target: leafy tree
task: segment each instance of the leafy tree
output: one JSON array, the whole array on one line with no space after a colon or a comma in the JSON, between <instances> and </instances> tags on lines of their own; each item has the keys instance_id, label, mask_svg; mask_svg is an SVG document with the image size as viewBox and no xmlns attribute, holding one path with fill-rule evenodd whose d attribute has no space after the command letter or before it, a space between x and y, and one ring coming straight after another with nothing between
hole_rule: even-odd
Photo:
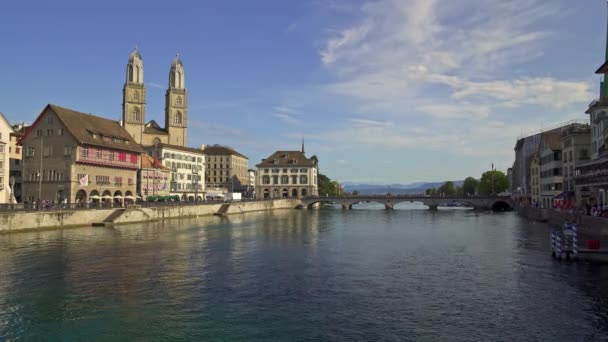
<instances>
[{"instance_id":1,"label":"leafy tree","mask_svg":"<svg viewBox=\"0 0 608 342\"><path fill-rule=\"evenodd\" d=\"M456 192L456 190L453 182L451 181L446 181L438 190L438 192L441 194L450 195L454 195Z\"/></svg>"},{"instance_id":2,"label":"leafy tree","mask_svg":"<svg viewBox=\"0 0 608 342\"><path fill-rule=\"evenodd\" d=\"M335 196L336 194L336 189L331 180L326 175L319 173L317 180L318 182L318 192L320 196Z\"/></svg>"},{"instance_id":3,"label":"leafy tree","mask_svg":"<svg viewBox=\"0 0 608 342\"><path fill-rule=\"evenodd\" d=\"M497 194L504 191L508 190L510 186L509 181L506 175L501 171L495 170L493 171L488 171L483 173L479 186L479 193L485 195Z\"/></svg>"},{"instance_id":4,"label":"leafy tree","mask_svg":"<svg viewBox=\"0 0 608 342\"><path fill-rule=\"evenodd\" d=\"M352 193L353 196L358 196L361 194L357 191L355 189Z\"/></svg>"},{"instance_id":5,"label":"leafy tree","mask_svg":"<svg viewBox=\"0 0 608 342\"><path fill-rule=\"evenodd\" d=\"M467 177L464 181L462 188L463 193L465 194L472 195L476 193L476 189L477 189L479 185L479 181L476 179L472 177Z\"/></svg>"},{"instance_id":6,"label":"leafy tree","mask_svg":"<svg viewBox=\"0 0 608 342\"><path fill-rule=\"evenodd\" d=\"M458 195L463 195L463 188L460 186L456 186L455 189L455 194Z\"/></svg>"},{"instance_id":7,"label":"leafy tree","mask_svg":"<svg viewBox=\"0 0 608 342\"><path fill-rule=\"evenodd\" d=\"M425 193L427 194L425 195L433 196L437 195L438 192L437 189L433 188L428 188L430 189L426 189Z\"/></svg>"}]
</instances>

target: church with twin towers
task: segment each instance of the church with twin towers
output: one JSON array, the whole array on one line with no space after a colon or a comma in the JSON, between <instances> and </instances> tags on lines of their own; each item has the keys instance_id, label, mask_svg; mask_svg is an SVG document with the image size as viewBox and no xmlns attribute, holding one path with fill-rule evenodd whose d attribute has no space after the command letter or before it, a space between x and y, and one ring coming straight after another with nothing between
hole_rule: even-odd
<instances>
[{"instance_id":1,"label":"church with twin towers","mask_svg":"<svg viewBox=\"0 0 608 342\"><path fill-rule=\"evenodd\" d=\"M183 65L178 54L174 59L170 67L168 85L165 96L165 120L163 128L153 120L146 122L146 89L144 81L144 72L143 59L136 47L129 57L126 72L126 79L123 89L122 116L122 125L138 144L146 146L161 144L180 146L186 146L187 138L187 92L185 86L185 78Z\"/></svg>"}]
</instances>

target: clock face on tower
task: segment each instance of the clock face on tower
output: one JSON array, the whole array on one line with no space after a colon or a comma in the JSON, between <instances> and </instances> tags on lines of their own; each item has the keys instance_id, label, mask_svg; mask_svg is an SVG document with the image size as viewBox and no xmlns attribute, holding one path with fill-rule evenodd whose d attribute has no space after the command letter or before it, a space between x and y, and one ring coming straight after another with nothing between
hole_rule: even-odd
<instances>
[{"instance_id":1,"label":"clock face on tower","mask_svg":"<svg viewBox=\"0 0 608 342\"><path fill-rule=\"evenodd\" d=\"M160 140L157 136L155 139L154 137L153 143L154 145L158 145L160 142Z\"/></svg>"}]
</instances>

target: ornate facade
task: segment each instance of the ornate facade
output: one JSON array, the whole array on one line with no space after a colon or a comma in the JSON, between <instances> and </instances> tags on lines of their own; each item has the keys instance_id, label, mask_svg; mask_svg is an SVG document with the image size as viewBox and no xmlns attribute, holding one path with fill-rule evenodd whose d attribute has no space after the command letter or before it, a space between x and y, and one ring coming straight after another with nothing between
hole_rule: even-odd
<instances>
[{"instance_id":1,"label":"ornate facade","mask_svg":"<svg viewBox=\"0 0 608 342\"><path fill-rule=\"evenodd\" d=\"M178 54L173 61L169 73L169 82L165 97L165 124L163 128L153 120L145 122L146 106L146 92L144 80L144 73L143 60L137 48L130 55L126 70L126 80L123 88L122 125L138 144L147 146L160 143L181 146L186 146L187 116L187 92L185 86L185 75L183 65Z\"/></svg>"}]
</instances>

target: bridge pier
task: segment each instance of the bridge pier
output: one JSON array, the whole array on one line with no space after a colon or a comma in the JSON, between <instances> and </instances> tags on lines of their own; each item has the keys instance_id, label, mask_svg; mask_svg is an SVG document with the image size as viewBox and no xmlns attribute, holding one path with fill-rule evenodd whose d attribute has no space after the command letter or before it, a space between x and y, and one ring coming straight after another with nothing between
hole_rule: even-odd
<instances>
[{"instance_id":1,"label":"bridge pier","mask_svg":"<svg viewBox=\"0 0 608 342\"><path fill-rule=\"evenodd\" d=\"M394 205L389 203L386 203L385 206L385 210L394 210Z\"/></svg>"},{"instance_id":2,"label":"bridge pier","mask_svg":"<svg viewBox=\"0 0 608 342\"><path fill-rule=\"evenodd\" d=\"M352 210L352 204L342 204L342 209L345 210Z\"/></svg>"},{"instance_id":3,"label":"bridge pier","mask_svg":"<svg viewBox=\"0 0 608 342\"><path fill-rule=\"evenodd\" d=\"M438 210L438 206L437 204L433 204L431 205L427 205L429 206L429 210L436 211Z\"/></svg>"}]
</instances>

